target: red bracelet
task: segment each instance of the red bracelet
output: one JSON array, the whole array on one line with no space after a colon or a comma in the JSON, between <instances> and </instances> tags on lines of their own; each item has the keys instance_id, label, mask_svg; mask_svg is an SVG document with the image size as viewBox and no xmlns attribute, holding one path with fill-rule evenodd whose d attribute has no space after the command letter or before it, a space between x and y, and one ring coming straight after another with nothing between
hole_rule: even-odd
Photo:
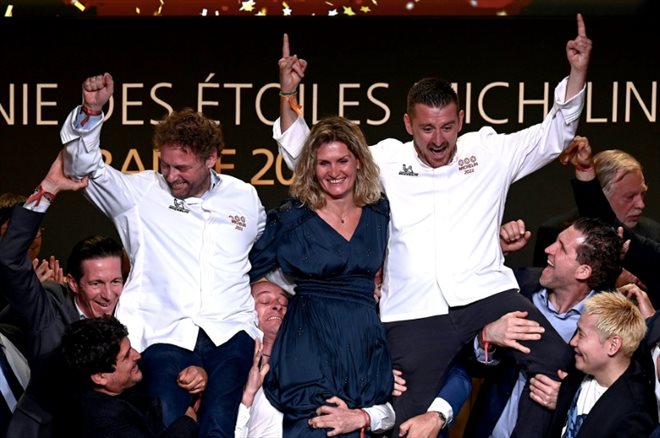
<instances>
[{"instance_id":1,"label":"red bracelet","mask_svg":"<svg viewBox=\"0 0 660 438\"><path fill-rule=\"evenodd\" d=\"M42 198L44 198L50 203L52 203L56 196L56 195L49 192L45 191L40 184L35 190L33 194L27 199L25 203L28 204L36 201L35 207L40 204Z\"/></svg>"},{"instance_id":2,"label":"red bracelet","mask_svg":"<svg viewBox=\"0 0 660 438\"><path fill-rule=\"evenodd\" d=\"M81 122L81 126L85 126L85 125L89 120L91 115L92 116L97 116L102 114L101 110L97 111L93 111L84 105L81 108L81 112L85 114L86 115Z\"/></svg>"},{"instance_id":3,"label":"red bracelet","mask_svg":"<svg viewBox=\"0 0 660 438\"><path fill-rule=\"evenodd\" d=\"M363 426L360 430L360 438L364 438L365 436L365 431L370 428L371 424L371 420L369 415L364 409L360 409L365 419L365 426Z\"/></svg>"},{"instance_id":4,"label":"red bracelet","mask_svg":"<svg viewBox=\"0 0 660 438\"><path fill-rule=\"evenodd\" d=\"M486 327L484 326L482 330L482 342L484 347L485 353L485 362L488 363L488 355L489 343L486 339Z\"/></svg>"}]
</instances>

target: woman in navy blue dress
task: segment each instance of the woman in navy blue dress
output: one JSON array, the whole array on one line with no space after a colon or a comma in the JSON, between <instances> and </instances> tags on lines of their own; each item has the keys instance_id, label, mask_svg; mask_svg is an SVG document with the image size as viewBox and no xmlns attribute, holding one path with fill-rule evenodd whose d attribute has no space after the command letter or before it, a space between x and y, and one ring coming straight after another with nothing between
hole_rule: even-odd
<instances>
[{"instance_id":1,"label":"woman in navy blue dress","mask_svg":"<svg viewBox=\"0 0 660 438\"><path fill-rule=\"evenodd\" d=\"M250 254L253 281L278 268L295 283L295 295L290 302L270 359L271 369L264 382L264 392L271 403L284 414L283 432L285 437L326 436L327 430L311 428L307 420L316 416L315 411L333 396L338 397L352 409L387 403L393 387L392 369L383 329L377 315L374 295L374 276L383 263L388 238L389 204L381 194L377 167L372 159L363 135L357 126L340 116L320 120L312 129L299 158L290 190L292 198L268 213L267 227ZM342 436L358 436L358 431Z\"/></svg>"}]
</instances>

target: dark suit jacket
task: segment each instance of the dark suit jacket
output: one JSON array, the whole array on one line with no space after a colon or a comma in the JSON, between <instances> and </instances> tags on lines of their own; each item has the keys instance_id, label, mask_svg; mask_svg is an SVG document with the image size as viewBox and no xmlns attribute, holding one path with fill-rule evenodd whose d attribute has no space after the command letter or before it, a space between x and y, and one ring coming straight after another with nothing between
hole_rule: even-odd
<instances>
[{"instance_id":1,"label":"dark suit jacket","mask_svg":"<svg viewBox=\"0 0 660 438\"><path fill-rule=\"evenodd\" d=\"M561 215L551 218L540 225L536 233L535 244L533 254L533 266L546 267L547 257L544 250L555 241L559 233L581 216L577 208ZM639 235L655 241L660 241L660 224L654 220L647 217L640 217L638 224L630 230Z\"/></svg>"},{"instance_id":2,"label":"dark suit jacket","mask_svg":"<svg viewBox=\"0 0 660 438\"><path fill-rule=\"evenodd\" d=\"M578 434L578 438L617 438L624 437L629 438L640 437L647 438L652 432L657 424L657 410L653 386L648 381L637 362L633 360L628 368L599 399L585 419ZM561 386L558 398L557 405L548 437L554 438L561 436L561 431L566 422L568 412L575 394L584 377L583 373L574 373L567 377Z\"/></svg>"},{"instance_id":3,"label":"dark suit jacket","mask_svg":"<svg viewBox=\"0 0 660 438\"><path fill-rule=\"evenodd\" d=\"M26 257L27 249L35 237L44 214L36 213L19 206L14 209L7 232L0 242L0 282L4 285L3 289L12 311L16 316L26 334L27 345L26 354L32 373L32 377L25 394L19 402L9 427L8 436L25 437L47 437L52 435L54 426L52 416L56 407L63 405L62 395L67 394L62 364L57 353L64 331L70 323L79 319L79 314L66 288L53 283L46 288L39 282L31 263Z\"/></svg>"},{"instance_id":4,"label":"dark suit jacket","mask_svg":"<svg viewBox=\"0 0 660 438\"><path fill-rule=\"evenodd\" d=\"M479 437L488 438L492 432L510 397L517 380L520 369L510 356L505 355L499 365L494 367L485 367L484 374L485 379L482 384L476 401L470 416L463 437ZM532 295L543 287L538 283L542 269L538 268L519 268L513 270L520 287L520 293L531 300Z\"/></svg>"},{"instance_id":5,"label":"dark suit jacket","mask_svg":"<svg viewBox=\"0 0 660 438\"><path fill-rule=\"evenodd\" d=\"M87 391L82 396L80 402L80 437L85 438L140 438L163 437L178 438L197 437L198 427L196 422L187 416L183 416L174 421L166 430L162 422L162 409L158 398L126 392L119 396L112 396L94 391Z\"/></svg>"},{"instance_id":6,"label":"dark suit jacket","mask_svg":"<svg viewBox=\"0 0 660 438\"><path fill-rule=\"evenodd\" d=\"M657 269L660 265L660 242L646 238L624 226L624 239L632 241L623 262L623 266L645 283L648 288L648 295L656 308L660 307L660 276ZM600 218L614 227L623 226L616 218L600 187L598 179L587 182L572 180L573 193L581 216Z\"/></svg>"}]
</instances>

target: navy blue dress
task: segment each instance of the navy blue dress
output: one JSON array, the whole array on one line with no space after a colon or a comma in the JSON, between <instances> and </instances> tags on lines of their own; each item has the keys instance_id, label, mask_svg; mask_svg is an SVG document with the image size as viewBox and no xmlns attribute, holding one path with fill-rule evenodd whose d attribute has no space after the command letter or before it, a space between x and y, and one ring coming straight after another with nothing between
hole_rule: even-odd
<instances>
[{"instance_id":1,"label":"navy blue dress","mask_svg":"<svg viewBox=\"0 0 660 438\"><path fill-rule=\"evenodd\" d=\"M338 396L351 408L360 408L388 402L393 386L392 369L384 331L377 314L373 294L375 273L382 266L386 250L389 215L389 204L384 198L374 204L364 207L357 228L349 242L313 211L294 200L285 202L280 208L269 212L265 231L250 253L252 279L256 280L278 267L295 281L296 287L271 355L271 369L264 382L264 392L271 403L284 414L283 432L285 437L314 436L325 437L327 431L310 429L306 421L315 416L315 410L333 396ZM359 436L358 431L347 436Z\"/></svg>"}]
</instances>

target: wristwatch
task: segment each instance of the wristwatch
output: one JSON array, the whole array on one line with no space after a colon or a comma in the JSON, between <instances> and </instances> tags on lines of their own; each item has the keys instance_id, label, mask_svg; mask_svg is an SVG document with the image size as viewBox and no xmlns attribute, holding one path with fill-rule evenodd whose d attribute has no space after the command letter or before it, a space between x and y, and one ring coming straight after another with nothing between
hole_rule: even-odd
<instances>
[{"instance_id":1,"label":"wristwatch","mask_svg":"<svg viewBox=\"0 0 660 438\"><path fill-rule=\"evenodd\" d=\"M447 421L445 416L442 412L436 411L432 411L435 412L437 414L442 422L442 426L441 426L440 430L444 429L447 425Z\"/></svg>"}]
</instances>

